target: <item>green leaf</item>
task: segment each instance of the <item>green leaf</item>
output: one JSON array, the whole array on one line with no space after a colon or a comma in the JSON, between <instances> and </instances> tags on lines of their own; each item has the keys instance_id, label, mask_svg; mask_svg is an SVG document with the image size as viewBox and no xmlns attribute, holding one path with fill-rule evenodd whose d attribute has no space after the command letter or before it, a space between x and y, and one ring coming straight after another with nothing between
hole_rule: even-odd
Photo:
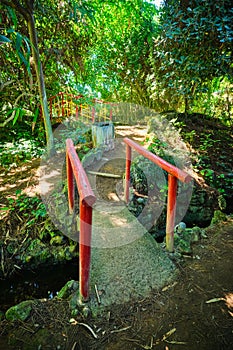
<instances>
[{"instance_id":1,"label":"green leaf","mask_svg":"<svg viewBox=\"0 0 233 350\"><path fill-rule=\"evenodd\" d=\"M11 42L11 40L5 36L1 35L0 36L0 42L3 43L7 43Z\"/></svg>"},{"instance_id":2,"label":"green leaf","mask_svg":"<svg viewBox=\"0 0 233 350\"><path fill-rule=\"evenodd\" d=\"M17 197L18 196L22 193L22 192L21 188L20 190L19 188L18 191L17 189L15 193Z\"/></svg>"},{"instance_id":3,"label":"green leaf","mask_svg":"<svg viewBox=\"0 0 233 350\"><path fill-rule=\"evenodd\" d=\"M19 51L21 50L22 41L22 37L21 34L17 33L16 34L16 50Z\"/></svg>"},{"instance_id":4,"label":"green leaf","mask_svg":"<svg viewBox=\"0 0 233 350\"><path fill-rule=\"evenodd\" d=\"M36 124L37 118L38 118L40 109L37 107L33 117L32 126L32 131L33 133Z\"/></svg>"},{"instance_id":5,"label":"green leaf","mask_svg":"<svg viewBox=\"0 0 233 350\"><path fill-rule=\"evenodd\" d=\"M19 51L20 52L17 52L18 55L22 63L24 63L24 65L25 65L28 72L30 72L30 64L29 60L26 59L23 54Z\"/></svg>"},{"instance_id":6,"label":"green leaf","mask_svg":"<svg viewBox=\"0 0 233 350\"><path fill-rule=\"evenodd\" d=\"M15 125L15 124L18 119L20 114L21 108L17 108L16 111L13 121L13 125Z\"/></svg>"},{"instance_id":7,"label":"green leaf","mask_svg":"<svg viewBox=\"0 0 233 350\"><path fill-rule=\"evenodd\" d=\"M27 49L27 54L30 54L31 52L30 46L30 42L27 37L24 37L24 41L26 45Z\"/></svg>"}]
</instances>

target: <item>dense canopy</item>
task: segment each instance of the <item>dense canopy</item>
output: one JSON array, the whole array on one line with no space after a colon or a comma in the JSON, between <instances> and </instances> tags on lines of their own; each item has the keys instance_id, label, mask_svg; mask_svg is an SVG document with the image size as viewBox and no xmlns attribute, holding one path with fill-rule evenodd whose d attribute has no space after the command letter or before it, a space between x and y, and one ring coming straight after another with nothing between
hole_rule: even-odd
<instances>
[{"instance_id":1,"label":"dense canopy","mask_svg":"<svg viewBox=\"0 0 233 350\"><path fill-rule=\"evenodd\" d=\"M1 126L24 119L29 124L37 120L39 104L44 105L45 131L48 138L51 131L47 115L46 97L54 95L60 91L70 91L82 94L87 97L99 97L111 101L125 101L145 105L160 111L172 110L190 112L198 112L218 116L228 123L231 119L232 99L232 78L233 10L231 0L210 1L198 0L164 1L159 9L152 2L144 0L106 0L58 1L30 0L3 0L0 5L1 13L1 44L0 48L1 60Z\"/></svg>"}]
</instances>

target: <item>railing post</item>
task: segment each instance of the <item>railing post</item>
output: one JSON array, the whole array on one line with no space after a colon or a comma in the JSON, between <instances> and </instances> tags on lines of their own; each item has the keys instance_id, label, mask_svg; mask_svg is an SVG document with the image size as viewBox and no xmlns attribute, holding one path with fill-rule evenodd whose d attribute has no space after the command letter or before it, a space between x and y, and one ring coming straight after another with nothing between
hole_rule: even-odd
<instances>
[{"instance_id":1,"label":"railing post","mask_svg":"<svg viewBox=\"0 0 233 350\"><path fill-rule=\"evenodd\" d=\"M62 102L61 100L62 108L62 117L64 117L65 113L64 106L65 102L64 101L64 94L62 93L61 92L62 96Z\"/></svg>"},{"instance_id":2,"label":"railing post","mask_svg":"<svg viewBox=\"0 0 233 350\"><path fill-rule=\"evenodd\" d=\"M79 285L80 301L87 301L89 296L89 280L90 272L91 250L91 243L92 221L92 205L95 203L96 199L92 190L86 174L79 159L72 141L71 139L66 139L67 163L67 178L68 188L69 208L72 214L74 206L74 177L78 188L79 196L79 213L80 223L79 252Z\"/></svg>"},{"instance_id":3,"label":"railing post","mask_svg":"<svg viewBox=\"0 0 233 350\"><path fill-rule=\"evenodd\" d=\"M78 105L76 103L75 115L76 113L76 118L78 121Z\"/></svg>"},{"instance_id":4,"label":"railing post","mask_svg":"<svg viewBox=\"0 0 233 350\"><path fill-rule=\"evenodd\" d=\"M50 119L52 122L52 113L53 115L52 110L52 100L50 97L49 101L50 107Z\"/></svg>"},{"instance_id":5,"label":"railing post","mask_svg":"<svg viewBox=\"0 0 233 350\"><path fill-rule=\"evenodd\" d=\"M90 273L91 251L91 241L92 219L92 208L85 203L80 202L80 207L79 205L80 211L80 229L79 252L79 282L80 280L79 289L80 297L83 302L87 301L89 297L89 281Z\"/></svg>"},{"instance_id":6,"label":"railing post","mask_svg":"<svg viewBox=\"0 0 233 350\"><path fill-rule=\"evenodd\" d=\"M95 107L92 107L92 123L96 122L95 121Z\"/></svg>"},{"instance_id":7,"label":"railing post","mask_svg":"<svg viewBox=\"0 0 233 350\"><path fill-rule=\"evenodd\" d=\"M110 104L110 121L112 121L112 106Z\"/></svg>"},{"instance_id":8,"label":"railing post","mask_svg":"<svg viewBox=\"0 0 233 350\"><path fill-rule=\"evenodd\" d=\"M67 151L66 157L67 173L67 177L68 193L68 197L69 209L70 215L73 211L74 205L74 179L73 172L71 164L68 153Z\"/></svg>"},{"instance_id":9,"label":"railing post","mask_svg":"<svg viewBox=\"0 0 233 350\"><path fill-rule=\"evenodd\" d=\"M126 204L127 203L129 202L129 194L130 180L130 176L131 158L131 148L127 143L126 145L126 167L125 184L125 191L124 196Z\"/></svg>"},{"instance_id":10,"label":"railing post","mask_svg":"<svg viewBox=\"0 0 233 350\"><path fill-rule=\"evenodd\" d=\"M167 210L166 231L166 247L167 251L172 252L173 252L174 248L174 229L175 223L176 207L176 203L177 183L177 178L170 174L168 174L168 189L167 206Z\"/></svg>"}]
</instances>

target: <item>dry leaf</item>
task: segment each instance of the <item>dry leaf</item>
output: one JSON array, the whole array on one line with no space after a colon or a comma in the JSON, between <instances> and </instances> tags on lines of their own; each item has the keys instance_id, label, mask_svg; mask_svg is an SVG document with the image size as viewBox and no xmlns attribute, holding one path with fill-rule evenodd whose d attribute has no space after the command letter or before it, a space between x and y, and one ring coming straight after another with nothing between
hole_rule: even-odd
<instances>
[{"instance_id":1,"label":"dry leaf","mask_svg":"<svg viewBox=\"0 0 233 350\"><path fill-rule=\"evenodd\" d=\"M161 342L162 341L163 341L167 339L169 337L176 331L176 328L171 329L170 331L163 335Z\"/></svg>"},{"instance_id":2,"label":"dry leaf","mask_svg":"<svg viewBox=\"0 0 233 350\"><path fill-rule=\"evenodd\" d=\"M217 302L226 300L223 298L214 298L212 299L211 299L205 302L208 303L206 304Z\"/></svg>"}]
</instances>

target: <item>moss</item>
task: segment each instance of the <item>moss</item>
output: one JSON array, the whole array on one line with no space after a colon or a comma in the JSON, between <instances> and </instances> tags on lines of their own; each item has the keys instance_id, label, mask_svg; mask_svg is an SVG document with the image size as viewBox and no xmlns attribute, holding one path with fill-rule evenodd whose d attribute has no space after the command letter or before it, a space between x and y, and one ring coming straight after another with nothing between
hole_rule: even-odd
<instances>
[{"instance_id":1,"label":"moss","mask_svg":"<svg viewBox=\"0 0 233 350\"><path fill-rule=\"evenodd\" d=\"M61 245L63 242L63 237L61 236L56 236L52 237L50 241L50 245Z\"/></svg>"},{"instance_id":2,"label":"moss","mask_svg":"<svg viewBox=\"0 0 233 350\"><path fill-rule=\"evenodd\" d=\"M24 301L12 307L7 310L5 316L8 321L14 321L19 320L24 321L29 317L32 307L32 305L35 303L31 300L26 300L28 301Z\"/></svg>"},{"instance_id":3,"label":"moss","mask_svg":"<svg viewBox=\"0 0 233 350\"><path fill-rule=\"evenodd\" d=\"M73 280L69 281L62 287L62 289L58 292L57 297L57 298L62 299L67 299L72 293L78 289L78 282L77 282Z\"/></svg>"},{"instance_id":4,"label":"moss","mask_svg":"<svg viewBox=\"0 0 233 350\"><path fill-rule=\"evenodd\" d=\"M227 221L227 215L223 213L223 212L219 210L215 210L214 213L214 215L211 221L211 225L217 224L223 221Z\"/></svg>"},{"instance_id":5,"label":"moss","mask_svg":"<svg viewBox=\"0 0 233 350\"><path fill-rule=\"evenodd\" d=\"M29 246L23 253L21 257L22 262L25 263L29 263L33 265L31 266L36 266L39 264L47 262L51 259L51 253L48 247L38 239L34 239Z\"/></svg>"}]
</instances>

